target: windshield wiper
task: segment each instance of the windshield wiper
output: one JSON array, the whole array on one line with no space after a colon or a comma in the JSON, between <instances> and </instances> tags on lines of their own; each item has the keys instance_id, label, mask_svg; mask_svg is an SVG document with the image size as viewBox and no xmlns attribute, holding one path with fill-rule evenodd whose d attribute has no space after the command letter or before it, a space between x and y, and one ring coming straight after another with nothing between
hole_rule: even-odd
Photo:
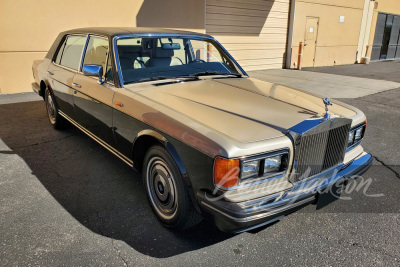
<instances>
[{"instance_id":1,"label":"windshield wiper","mask_svg":"<svg viewBox=\"0 0 400 267\"><path fill-rule=\"evenodd\" d=\"M170 77L160 76L156 76L158 77L153 77L140 79L135 82L142 82L151 81L162 80L167 79Z\"/></svg>"},{"instance_id":2,"label":"windshield wiper","mask_svg":"<svg viewBox=\"0 0 400 267\"><path fill-rule=\"evenodd\" d=\"M183 75L181 76L172 76L174 77L161 76L145 78L139 80L136 82L141 82L154 81L170 79L185 79L196 80L200 79L196 76L187 75Z\"/></svg>"},{"instance_id":3,"label":"windshield wiper","mask_svg":"<svg viewBox=\"0 0 400 267\"><path fill-rule=\"evenodd\" d=\"M184 79L195 80L199 80L199 77L198 76L190 75L183 75L179 76L175 76L170 78L173 79Z\"/></svg>"},{"instance_id":4,"label":"windshield wiper","mask_svg":"<svg viewBox=\"0 0 400 267\"><path fill-rule=\"evenodd\" d=\"M215 75L232 76L232 75L238 77L242 77L242 75L238 73L228 73L212 71L207 71L203 72L200 72L189 75L192 76L196 76L194 77L204 76Z\"/></svg>"}]
</instances>

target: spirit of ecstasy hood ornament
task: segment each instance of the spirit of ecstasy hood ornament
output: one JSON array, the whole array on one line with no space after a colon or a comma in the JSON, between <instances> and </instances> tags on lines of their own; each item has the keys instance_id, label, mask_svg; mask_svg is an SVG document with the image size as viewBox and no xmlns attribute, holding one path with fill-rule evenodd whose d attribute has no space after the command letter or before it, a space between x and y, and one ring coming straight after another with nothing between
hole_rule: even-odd
<instances>
[{"instance_id":1,"label":"spirit of ecstasy hood ornament","mask_svg":"<svg viewBox=\"0 0 400 267\"><path fill-rule=\"evenodd\" d=\"M329 106L332 106L332 104L329 100L328 98L324 98L323 100L322 98L324 105L325 103L325 109L326 113L324 115L324 120L329 120L331 117L329 113L328 114L329 110Z\"/></svg>"}]
</instances>

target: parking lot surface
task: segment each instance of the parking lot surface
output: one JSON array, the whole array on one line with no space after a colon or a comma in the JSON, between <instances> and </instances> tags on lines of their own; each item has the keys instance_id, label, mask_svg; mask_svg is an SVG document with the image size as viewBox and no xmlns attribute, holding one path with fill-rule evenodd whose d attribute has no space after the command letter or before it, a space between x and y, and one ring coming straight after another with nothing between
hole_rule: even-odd
<instances>
[{"instance_id":1,"label":"parking lot surface","mask_svg":"<svg viewBox=\"0 0 400 267\"><path fill-rule=\"evenodd\" d=\"M0 105L0 253L1 265L35 265L54 266L58 265L91 266L105 265L126 266L154 265L171 266L206 265L215 266L252 265L259 266L282 265L316 266L320 265L365 266L400 266L400 260L400 152L398 142L398 135L400 127L400 88L358 98L340 100L357 107L365 112L368 118L368 129L363 145L375 158L374 165L363 177L373 182L367 191L350 192L347 196L352 200L340 200L317 212L312 204L270 226L255 231L234 235L222 233L211 224L203 222L192 230L180 233L173 233L163 228L154 217L148 205L140 176L112 154L74 127L61 131L54 130L48 121L43 101L22 102Z\"/></svg>"}]
</instances>

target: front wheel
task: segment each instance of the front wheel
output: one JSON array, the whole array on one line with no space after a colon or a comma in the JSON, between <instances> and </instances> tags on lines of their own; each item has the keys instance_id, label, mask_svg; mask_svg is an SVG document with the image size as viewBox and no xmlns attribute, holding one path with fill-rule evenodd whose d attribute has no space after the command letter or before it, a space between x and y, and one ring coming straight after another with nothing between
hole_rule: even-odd
<instances>
[{"instance_id":1,"label":"front wheel","mask_svg":"<svg viewBox=\"0 0 400 267\"><path fill-rule=\"evenodd\" d=\"M188 189L184 183L183 178L176 164L173 159L164 147L158 145L150 148L146 154L143 165L143 179L147 195L151 208L158 219L165 227L179 231L190 228L197 224L201 221L201 217L195 209L189 194Z\"/></svg>"},{"instance_id":2,"label":"front wheel","mask_svg":"<svg viewBox=\"0 0 400 267\"><path fill-rule=\"evenodd\" d=\"M48 88L46 88L45 93L45 98L46 108L48 116L50 122L54 128L60 130L65 128L67 124L67 121L59 114L57 105L56 104L54 96L53 96Z\"/></svg>"}]
</instances>

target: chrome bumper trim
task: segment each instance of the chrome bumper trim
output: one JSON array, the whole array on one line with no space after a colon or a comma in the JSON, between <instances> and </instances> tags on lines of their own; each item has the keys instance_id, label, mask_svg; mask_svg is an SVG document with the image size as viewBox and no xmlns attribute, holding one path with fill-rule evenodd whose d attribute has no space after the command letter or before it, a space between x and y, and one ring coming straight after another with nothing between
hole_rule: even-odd
<instances>
[{"instance_id":1,"label":"chrome bumper trim","mask_svg":"<svg viewBox=\"0 0 400 267\"><path fill-rule=\"evenodd\" d=\"M292 188L286 191L279 192L260 198L236 203L228 201L224 199L212 200L213 196L204 191L197 194L200 206L205 213L204 216L211 216L219 228L224 231L238 233L264 225L276 220L277 217L281 217L291 213L298 209L315 201L318 194L333 184L347 181L356 175L361 175L371 166L373 158L370 154L364 152L349 164L345 166L342 164L332 169L308 179L303 180L295 183Z\"/></svg>"},{"instance_id":2,"label":"chrome bumper trim","mask_svg":"<svg viewBox=\"0 0 400 267\"><path fill-rule=\"evenodd\" d=\"M40 86L35 82L33 82L32 84L31 82L32 90L40 96L41 96L40 93Z\"/></svg>"},{"instance_id":3,"label":"chrome bumper trim","mask_svg":"<svg viewBox=\"0 0 400 267\"><path fill-rule=\"evenodd\" d=\"M130 167L134 167L133 162L133 161L128 158L112 147L102 140L86 129L78 123L61 111L59 111L59 114L79 129L86 134L95 141L101 145L112 153L119 158Z\"/></svg>"},{"instance_id":4,"label":"chrome bumper trim","mask_svg":"<svg viewBox=\"0 0 400 267\"><path fill-rule=\"evenodd\" d=\"M300 201L295 203L291 205L281 207L269 212L244 218L236 217L231 216L221 211L202 201L201 203L206 206L233 220L237 222L247 222L256 220L275 215L279 213L283 212L289 209L295 208L304 204L310 203L316 200L314 194L313 196Z\"/></svg>"}]
</instances>

